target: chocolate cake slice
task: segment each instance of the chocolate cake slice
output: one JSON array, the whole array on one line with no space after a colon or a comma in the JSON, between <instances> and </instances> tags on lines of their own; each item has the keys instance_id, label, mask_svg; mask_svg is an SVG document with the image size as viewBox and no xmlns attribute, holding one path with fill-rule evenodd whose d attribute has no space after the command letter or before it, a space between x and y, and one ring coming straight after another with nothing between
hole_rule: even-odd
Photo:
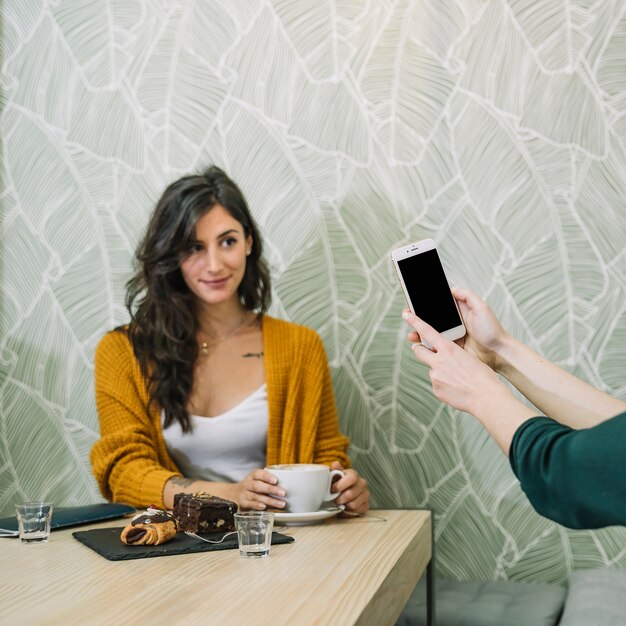
<instances>
[{"instance_id":1,"label":"chocolate cake slice","mask_svg":"<svg viewBox=\"0 0 626 626\"><path fill-rule=\"evenodd\" d=\"M237 511L237 503L205 493L187 494L182 492L174 495L174 503L173 514L178 526L178 530L182 532L189 531L196 533L208 533L220 531L230 531L235 530L234 515Z\"/></svg>"}]
</instances>

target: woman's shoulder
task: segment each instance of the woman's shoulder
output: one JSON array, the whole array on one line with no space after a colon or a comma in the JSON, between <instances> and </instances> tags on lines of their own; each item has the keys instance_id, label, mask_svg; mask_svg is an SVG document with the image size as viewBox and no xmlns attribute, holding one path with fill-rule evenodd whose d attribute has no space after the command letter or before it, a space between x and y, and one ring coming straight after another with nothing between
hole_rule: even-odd
<instances>
[{"instance_id":1,"label":"woman's shoulder","mask_svg":"<svg viewBox=\"0 0 626 626\"><path fill-rule=\"evenodd\" d=\"M299 324L265 315L263 319L263 330L267 343L289 345L295 347L300 347L308 345L321 346L322 341L318 333L312 328Z\"/></svg>"},{"instance_id":2,"label":"woman's shoulder","mask_svg":"<svg viewBox=\"0 0 626 626\"><path fill-rule=\"evenodd\" d=\"M263 331L265 345L276 354L290 354L294 357L298 355L318 355L318 358L325 358L326 351L321 338L312 328L266 315L263 319Z\"/></svg>"},{"instance_id":3,"label":"woman's shoulder","mask_svg":"<svg viewBox=\"0 0 626 626\"><path fill-rule=\"evenodd\" d=\"M132 352L132 348L128 333L128 326L120 326L106 333L100 340L96 348L96 356L114 356L127 353Z\"/></svg>"}]
</instances>

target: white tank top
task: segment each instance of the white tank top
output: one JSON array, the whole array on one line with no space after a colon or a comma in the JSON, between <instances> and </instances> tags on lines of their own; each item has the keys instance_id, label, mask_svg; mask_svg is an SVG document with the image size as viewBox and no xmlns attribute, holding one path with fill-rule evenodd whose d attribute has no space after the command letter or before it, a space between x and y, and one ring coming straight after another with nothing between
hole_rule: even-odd
<instances>
[{"instance_id":1,"label":"white tank top","mask_svg":"<svg viewBox=\"0 0 626 626\"><path fill-rule=\"evenodd\" d=\"M236 483L240 481L254 469L263 468L266 464L266 445L268 425L268 409L266 384L264 384L239 404L221 415L213 417L190 415L192 432L183 434L181 426L177 421L162 431L168 452L186 477L218 482Z\"/></svg>"}]
</instances>

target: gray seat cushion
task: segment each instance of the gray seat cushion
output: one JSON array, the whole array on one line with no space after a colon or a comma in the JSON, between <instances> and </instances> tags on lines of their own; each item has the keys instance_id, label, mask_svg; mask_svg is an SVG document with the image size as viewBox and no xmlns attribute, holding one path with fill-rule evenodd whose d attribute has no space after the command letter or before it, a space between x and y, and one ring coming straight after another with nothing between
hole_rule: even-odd
<instances>
[{"instance_id":1,"label":"gray seat cushion","mask_svg":"<svg viewBox=\"0 0 626 626\"><path fill-rule=\"evenodd\" d=\"M591 570L579 570L570 575L565 609L559 626L624 626L626 622L626 569L595 569Z\"/></svg>"},{"instance_id":2,"label":"gray seat cushion","mask_svg":"<svg viewBox=\"0 0 626 626\"><path fill-rule=\"evenodd\" d=\"M437 579L435 585L435 614L437 626L555 626L562 611L566 589L556 584L535 584L501 581L479 582L462 582ZM421 580L395 626L420 626L426 624L425 581Z\"/></svg>"}]
</instances>

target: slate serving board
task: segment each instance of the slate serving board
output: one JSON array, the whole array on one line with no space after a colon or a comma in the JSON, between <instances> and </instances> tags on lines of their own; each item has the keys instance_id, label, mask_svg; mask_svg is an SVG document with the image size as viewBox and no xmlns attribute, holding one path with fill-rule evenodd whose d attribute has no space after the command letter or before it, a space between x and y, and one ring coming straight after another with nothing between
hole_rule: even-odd
<instances>
[{"instance_id":1,"label":"slate serving board","mask_svg":"<svg viewBox=\"0 0 626 626\"><path fill-rule=\"evenodd\" d=\"M72 535L79 541L107 559L113 561L136 559L181 554L186 554L239 548L236 534L227 537L221 544L210 544L182 533L178 533L171 541L161 545L128 546L119 539L123 526L115 528L103 528L73 532ZM293 542L295 538L276 532L272 532L272 545L289 543ZM206 538L217 539L222 537L224 533L219 533L206 534Z\"/></svg>"}]
</instances>

